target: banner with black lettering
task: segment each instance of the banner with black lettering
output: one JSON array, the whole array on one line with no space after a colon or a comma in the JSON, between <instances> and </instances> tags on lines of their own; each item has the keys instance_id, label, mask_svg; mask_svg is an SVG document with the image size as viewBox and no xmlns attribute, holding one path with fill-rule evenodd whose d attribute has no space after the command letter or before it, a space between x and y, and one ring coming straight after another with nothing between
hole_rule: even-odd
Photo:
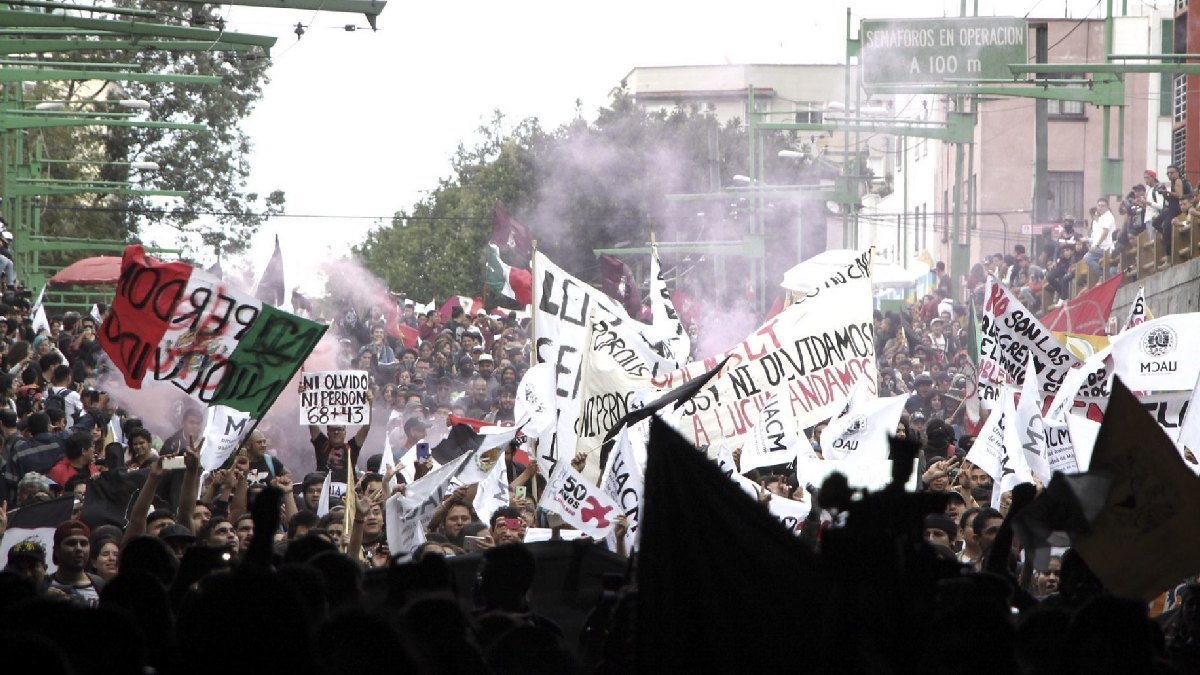
<instances>
[{"instance_id":1,"label":"banner with black lettering","mask_svg":"<svg viewBox=\"0 0 1200 675\"><path fill-rule=\"evenodd\" d=\"M642 431L643 424L622 427L613 446L600 488L617 506L617 514L626 516L628 526L624 538L624 550L630 554L636 547L639 534L640 510L644 488L644 465L646 454L646 440ZM609 550L617 551L616 532L612 531L607 536Z\"/></svg>"},{"instance_id":2,"label":"banner with black lettering","mask_svg":"<svg viewBox=\"0 0 1200 675\"><path fill-rule=\"evenodd\" d=\"M392 495L385 503L387 541L393 555L408 556L419 546L425 542L425 528L437 508L453 488L452 479L462 476L466 479L462 483L469 484L480 482L486 475L474 460L481 450L467 453L434 470L408 485L405 492ZM487 470L493 468L489 463Z\"/></svg>"},{"instance_id":3,"label":"banner with black lettering","mask_svg":"<svg viewBox=\"0 0 1200 675\"><path fill-rule=\"evenodd\" d=\"M655 388L669 389L711 370L720 358L729 358L721 374L682 405L684 437L697 446L713 446L724 436L734 448L745 446L768 396L774 393L790 407L798 428L806 428L833 416L845 402L856 382L865 378L869 392L877 393L871 289L869 283L843 285L827 289L802 303L791 305L727 351L703 362L694 362L675 372L651 378Z\"/></svg>"},{"instance_id":4,"label":"banner with black lettering","mask_svg":"<svg viewBox=\"0 0 1200 675\"><path fill-rule=\"evenodd\" d=\"M1018 421L1014 393L1010 390L1005 393L1002 404L1004 418L1003 443L999 453L999 475L994 478L991 506L999 509L1003 493L1009 492L1016 486L1023 483L1033 483L1033 474L1027 460L1027 454L1021 444L1021 439L1017 429Z\"/></svg>"},{"instance_id":5,"label":"banner with black lettering","mask_svg":"<svg viewBox=\"0 0 1200 675\"><path fill-rule=\"evenodd\" d=\"M633 409L640 407L640 401L648 397L653 398L657 391L639 396L640 392L652 389L651 371L649 365L632 350L625 346L629 342L622 336L623 330L606 321L593 321L582 363L581 392L574 408L567 402L560 402L558 417L561 431L566 420L575 417L572 432L575 439L575 452L587 453L588 459L582 472L585 477L594 482L603 467L599 466L600 451L610 431Z\"/></svg>"},{"instance_id":6,"label":"banner with black lettering","mask_svg":"<svg viewBox=\"0 0 1200 675\"><path fill-rule=\"evenodd\" d=\"M762 407L742 449L740 461L743 473L759 468L779 465L790 464L796 459L800 443L809 443L797 423L790 404L775 392L770 392Z\"/></svg>"},{"instance_id":7,"label":"banner with black lettering","mask_svg":"<svg viewBox=\"0 0 1200 675\"><path fill-rule=\"evenodd\" d=\"M359 370L306 372L302 374L302 384L300 414L300 425L361 425L370 424L371 406L367 396L370 380L368 372Z\"/></svg>"},{"instance_id":8,"label":"banner with black lettering","mask_svg":"<svg viewBox=\"0 0 1200 675\"><path fill-rule=\"evenodd\" d=\"M676 355L651 327L630 318L621 303L564 271L540 252L534 252L533 306L535 331L534 362L551 364L558 411L556 430L551 438L542 438L538 449L539 457L552 465L561 457L570 458L576 451L575 429L578 416L583 357L588 341L589 321L605 327L604 334L593 338L593 342L602 341L618 360L630 358L645 366L651 374L670 371L680 367L687 354Z\"/></svg>"},{"instance_id":9,"label":"banner with black lettering","mask_svg":"<svg viewBox=\"0 0 1200 675\"><path fill-rule=\"evenodd\" d=\"M1048 484L1054 472L1075 473L1078 469L1068 429L1065 424L1051 426L1041 417L1042 403L1033 369L1032 356L1030 354L1019 403L1015 407L1016 417L1013 427L1030 469L1044 484Z\"/></svg>"},{"instance_id":10,"label":"banner with black lettering","mask_svg":"<svg viewBox=\"0 0 1200 675\"><path fill-rule=\"evenodd\" d=\"M873 248L861 251L849 249L830 249L803 261L785 272L781 287L794 292L796 303L814 297L822 292L846 284L852 284L856 282L871 283L871 269Z\"/></svg>"},{"instance_id":11,"label":"banner with black lettering","mask_svg":"<svg viewBox=\"0 0 1200 675\"><path fill-rule=\"evenodd\" d=\"M200 457L202 469L207 472L215 471L221 467L237 449L244 437L250 430L253 425L253 419L248 414L226 406L217 405L207 408L205 425Z\"/></svg>"},{"instance_id":12,"label":"banner with black lettering","mask_svg":"<svg viewBox=\"0 0 1200 675\"><path fill-rule=\"evenodd\" d=\"M1200 352L1190 341L1200 335L1200 312L1169 315L1148 321L1112 337L1113 372L1133 391L1185 390L1194 387L1200 374Z\"/></svg>"},{"instance_id":13,"label":"banner with black lettering","mask_svg":"<svg viewBox=\"0 0 1200 675\"><path fill-rule=\"evenodd\" d=\"M1131 306L1130 311L1124 326L1122 332L1138 326L1148 320L1153 319L1153 315L1148 308L1145 301L1144 286L1140 286L1137 294Z\"/></svg>"},{"instance_id":14,"label":"banner with black lettering","mask_svg":"<svg viewBox=\"0 0 1200 675\"><path fill-rule=\"evenodd\" d=\"M650 289L649 298L652 321L651 328L653 334L664 343L660 350L665 355L669 355L680 365L687 362L691 351L691 339L674 307L666 282L656 244L652 244L650 268Z\"/></svg>"},{"instance_id":15,"label":"banner with black lettering","mask_svg":"<svg viewBox=\"0 0 1200 675\"><path fill-rule=\"evenodd\" d=\"M822 433L820 441L823 457L828 460L846 459L877 460L888 461L890 452L890 437L895 434L908 396L899 396L879 398L872 396L861 379L856 386L844 410L828 424Z\"/></svg>"},{"instance_id":16,"label":"banner with black lettering","mask_svg":"<svg viewBox=\"0 0 1200 675\"><path fill-rule=\"evenodd\" d=\"M997 282L994 277L989 277L981 315L978 380L979 386L978 392L981 408L992 409L998 405L1002 385L1023 383L1027 355L1032 354L1038 378L1039 390L1043 398L1053 398L1070 369L1082 363L1067 348L1057 341L1049 330L1006 288Z\"/></svg>"}]
</instances>

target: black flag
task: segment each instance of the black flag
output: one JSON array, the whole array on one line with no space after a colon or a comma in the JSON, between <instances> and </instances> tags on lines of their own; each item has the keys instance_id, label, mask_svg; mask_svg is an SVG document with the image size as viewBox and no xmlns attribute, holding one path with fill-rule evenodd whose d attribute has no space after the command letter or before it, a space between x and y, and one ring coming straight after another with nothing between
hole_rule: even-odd
<instances>
[{"instance_id":1,"label":"black flag","mask_svg":"<svg viewBox=\"0 0 1200 675\"><path fill-rule=\"evenodd\" d=\"M819 632L822 595L816 572L815 554L722 473L719 468L658 417L652 418L641 520L641 545L637 568L638 588L636 654L639 672L771 672L795 669L794 645Z\"/></svg>"}]
</instances>

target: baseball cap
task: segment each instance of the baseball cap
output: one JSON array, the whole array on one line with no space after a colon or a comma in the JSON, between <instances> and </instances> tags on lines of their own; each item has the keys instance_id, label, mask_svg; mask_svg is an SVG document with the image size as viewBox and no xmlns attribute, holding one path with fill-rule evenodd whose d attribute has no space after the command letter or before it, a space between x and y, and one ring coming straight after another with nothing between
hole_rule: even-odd
<instances>
[{"instance_id":1,"label":"baseball cap","mask_svg":"<svg viewBox=\"0 0 1200 675\"><path fill-rule=\"evenodd\" d=\"M8 556L8 563L11 564L16 560L23 559L31 559L45 564L46 560L46 553L44 545L38 539L30 537L19 542L9 549Z\"/></svg>"},{"instance_id":2,"label":"baseball cap","mask_svg":"<svg viewBox=\"0 0 1200 675\"><path fill-rule=\"evenodd\" d=\"M920 421L923 422L927 419L924 413L920 411L916 411L910 415L910 422Z\"/></svg>"},{"instance_id":3,"label":"baseball cap","mask_svg":"<svg viewBox=\"0 0 1200 675\"><path fill-rule=\"evenodd\" d=\"M933 384L933 379L928 372L923 372L915 377L915 384Z\"/></svg>"},{"instance_id":4,"label":"baseball cap","mask_svg":"<svg viewBox=\"0 0 1200 675\"><path fill-rule=\"evenodd\" d=\"M196 539L195 535L186 527L177 523L174 523L162 529L159 534L159 538L169 543L180 542L194 542Z\"/></svg>"},{"instance_id":5,"label":"baseball cap","mask_svg":"<svg viewBox=\"0 0 1200 675\"><path fill-rule=\"evenodd\" d=\"M90 539L91 534L91 530L86 524L79 520L74 519L63 522L55 529L53 539L53 545L56 549L66 538L73 536L81 535Z\"/></svg>"},{"instance_id":6,"label":"baseball cap","mask_svg":"<svg viewBox=\"0 0 1200 675\"><path fill-rule=\"evenodd\" d=\"M490 355L485 353L478 358L478 362L482 362L486 361L489 362L493 362L493 357Z\"/></svg>"},{"instance_id":7,"label":"baseball cap","mask_svg":"<svg viewBox=\"0 0 1200 675\"><path fill-rule=\"evenodd\" d=\"M925 518L924 525L926 529L938 529L944 531L948 536L950 540L954 540L958 534L958 529L951 517L942 513L930 513Z\"/></svg>"}]
</instances>

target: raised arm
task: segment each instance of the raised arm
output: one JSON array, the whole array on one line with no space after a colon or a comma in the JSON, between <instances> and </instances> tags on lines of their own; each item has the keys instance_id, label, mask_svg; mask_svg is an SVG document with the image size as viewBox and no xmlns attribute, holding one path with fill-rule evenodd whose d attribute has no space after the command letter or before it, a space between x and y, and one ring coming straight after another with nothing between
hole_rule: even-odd
<instances>
[{"instance_id":1,"label":"raised arm","mask_svg":"<svg viewBox=\"0 0 1200 675\"><path fill-rule=\"evenodd\" d=\"M132 513L121 541L121 551L125 548L131 541L145 532L147 523L147 517L163 473L162 458L158 457L151 466L145 481L132 508Z\"/></svg>"},{"instance_id":2,"label":"raised arm","mask_svg":"<svg viewBox=\"0 0 1200 675\"><path fill-rule=\"evenodd\" d=\"M193 530L192 518L195 507L196 498L198 491L201 470L199 453L200 447L194 439L188 438L190 448L184 452L185 471L182 483L180 501L177 516L177 522L190 530Z\"/></svg>"}]
</instances>

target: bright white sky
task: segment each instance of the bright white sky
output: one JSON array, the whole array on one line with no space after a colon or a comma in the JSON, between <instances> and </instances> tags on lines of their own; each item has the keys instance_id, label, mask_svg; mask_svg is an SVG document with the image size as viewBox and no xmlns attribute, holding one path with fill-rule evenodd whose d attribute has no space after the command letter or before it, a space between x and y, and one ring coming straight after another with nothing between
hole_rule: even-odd
<instances>
[{"instance_id":1,"label":"bright white sky","mask_svg":"<svg viewBox=\"0 0 1200 675\"><path fill-rule=\"evenodd\" d=\"M573 117L577 98L590 119L608 100L608 93L635 66L737 63L838 63L843 61L846 3L776 2L737 6L708 0L610 0L599 5L527 0L519 2L407 2L392 0L379 18L379 31L345 32L346 23L366 27L365 17L355 15L225 7L230 30L278 36L268 88L246 128L254 143L252 188L264 194L275 188L286 190L288 214L326 216L319 218L285 217L265 225L250 256L260 270L270 255L274 234L280 234L290 284L318 291L313 267L323 258L343 254L399 209L408 208L449 172L449 158L460 142L474 145L474 130L498 108L513 122L530 115L538 118L551 129ZM980 15L1101 17L1104 0L983 0ZM862 18L958 16L960 2L944 0L863 0L852 4L855 25ZM308 27L299 42L292 31L298 20Z\"/></svg>"}]
</instances>

